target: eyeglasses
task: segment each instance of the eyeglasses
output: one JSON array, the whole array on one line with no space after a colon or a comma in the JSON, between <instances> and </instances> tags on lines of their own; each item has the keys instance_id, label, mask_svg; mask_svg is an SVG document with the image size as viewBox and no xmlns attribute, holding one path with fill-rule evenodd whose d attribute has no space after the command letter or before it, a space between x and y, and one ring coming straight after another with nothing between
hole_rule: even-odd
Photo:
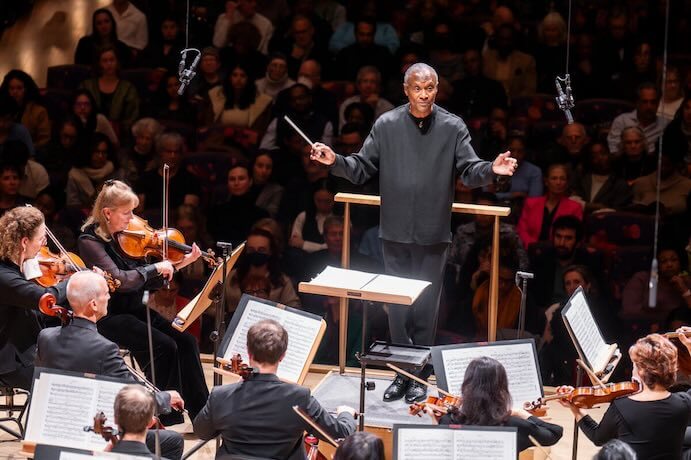
<instances>
[{"instance_id":1,"label":"eyeglasses","mask_svg":"<svg viewBox=\"0 0 691 460\"><path fill-rule=\"evenodd\" d=\"M106 179L108 180L104 181L104 186L111 186L115 184L115 180L113 179Z\"/></svg>"}]
</instances>

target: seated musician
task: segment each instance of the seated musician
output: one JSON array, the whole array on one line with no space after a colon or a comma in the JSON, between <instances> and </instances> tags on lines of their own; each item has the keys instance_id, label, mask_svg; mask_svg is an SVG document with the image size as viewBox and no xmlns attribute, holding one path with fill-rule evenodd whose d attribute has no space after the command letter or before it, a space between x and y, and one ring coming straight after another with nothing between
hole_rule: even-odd
<instances>
[{"instance_id":1,"label":"seated musician","mask_svg":"<svg viewBox=\"0 0 691 460\"><path fill-rule=\"evenodd\" d=\"M192 263L200 257L201 250L193 243L191 252L174 265L168 260L153 263L149 263L124 256L117 240L116 234L125 230L133 218L132 212L139 202L138 198L127 184L116 180L105 182L94 203L91 215L82 228L78 241L79 253L87 265L97 265L122 283L112 296L108 313L98 324L98 331L106 338L131 351L144 370L150 375L147 324L147 311L142 302L144 291L162 288L164 278L170 280L174 272ZM157 384L161 388L178 390L184 398L192 419L204 404L209 394L201 365L197 341L190 333L183 333L173 329L170 323L153 310L151 313L152 336L155 359L154 365ZM183 422L183 418L177 414L170 414L162 418L162 422L167 425Z\"/></svg>"},{"instance_id":2,"label":"seated musician","mask_svg":"<svg viewBox=\"0 0 691 460\"><path fill-rule=\"evenodd\" d=\"M110 448L111 452L144 457L157 458L149 450L147 443L149 436L148 428L156 422L154 415L156 403L150 392L140 385L127 385L121 389L116 396L114 403L114 420L119 429L120 439ZM159 434L164 433L160 430Z\"/></svg>"},{"instance_id":3,"label":"seated musician","mask_svg":"<svg viewBox=\"0 0 691 460\"><path fill-rule=\"evenodd\" d=\"M667 391L674 382L677 368L677 349L669 340L658 334L651 334L638 340L629 350L629 355L633 363L632 377L641 383L642 389L639 393L613 400L599 424L584 411L565 400L559 401L565 406L570 408L580 428L593 443L599 446L612 439L619 439L629 444L640 459L680 459L684 435L691 410L691 396L685 392L671 393ZM573 387L563 386L558 388L558 392L569 393Z\"/></svg>"},{"instance_id":4,"label":"seated musician","mask_svg":"<svg viewBox=\"0 0 691 460\"><path fill-rule=\"evenodd\" d=\"M43 215L38 209L30 207L19 207L6 212L0 219L0 300L0 357L0 384L30 390L33 377L33 365L36 348L36 339L43 326L42 316L38 311L38 301L44 293L52 293L59 303L65 301L66 282L61 282L52 287L45 288L26 278L24 271L24 263L34 258L46 241L46 229Z\"/></svg>"},{"instance_id":5,"label":"seated musician","mask_svg":"<svg viewBox=\"0 0 691 460\"><path fill-rule=\"evenodd\" d=\"M491 426L506 426L518 428L518 450L522 451L533 446L528 436L533 436L542 446L550 446L556 444L562 436L564 430L561 426L546 422L522 409L512 408L512 399L509 392L507 375L504 366L495 359L487 357L482 357L472 360L467 366L461 388L462 400L462 405L455 413L450 412L442 416L437 423L445 425L451 424Z\"/></svg>"},{"instance_id":6,"label":"seated musician","mask_svg":"<svg viewBox=\"0 0 691 460\"><path fill-rule=\"evenodd\" d=\"M344 439L339 445L334 454L333 460L385 460L384 447L382 439L373 434L368 432L361 431L353 434Z\"/></svg>"},{"instance_id":7,"label":"seated musician","mask_svg":"<svg viewBox=\"0 0 691 460\"><path fill-rule=\"evenodd\" d=\"M310 427L291 409L296 405L305 410L332 438L343 438L355 432L354 409L346 406L339 406L337 417L332 416L312 397L308 388L281 381L276 375L279 364L285 356L288 340L287 331L274 320L263 320L251 326L247 334L247 348L250 366L256 371L242 382L214 388L205 406L193 422L195 434L202 440L211 439L221 434L223 441L216 458L226 455L233 455L280 459L301 460L305 458L304 444L302 440L304 431Z\"/></svg>"},{"instance_id":8,"label":"seated musician","mask_svg":"<svg viewBox=\"0 0 691 460\"><path fill-rule=\"evenodd\" d=\"M72 308L74 317L69 324L42 330L38 337L38 349L36 359L36 366L102 375L134 382L138 381L127 367L119 352L119 346L99 334L95 323L107 314L109 295L107 283L103 277L92 272L83 271L72 275L67 284L67 299ZM161 451L164 456L171 459L180 459L183 449L183 439L179 433L169 430L160 431ZM154 394L158 413L170 413L172 408L180 410L184 409L184 402L177 391L161 391ZM147 437L147 444L152 452L154 451L154 436L151 432Z\"/></svg>"}]
</instances>

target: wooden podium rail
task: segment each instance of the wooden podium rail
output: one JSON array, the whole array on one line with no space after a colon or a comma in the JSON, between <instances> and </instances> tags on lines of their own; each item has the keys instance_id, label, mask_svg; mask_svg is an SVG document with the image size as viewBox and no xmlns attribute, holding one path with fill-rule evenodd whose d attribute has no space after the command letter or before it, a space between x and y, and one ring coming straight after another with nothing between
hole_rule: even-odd
<instances>
[{"instance_id":1,"label":"wooden podium rail","mask_svg":"<svg viewBox=\"0 0 691 460\"><path fill-rule=\"evenodd\" d=\"M452 203L452 212L478 215L490 215L494 216L490 278L488 325L488 338L490 342L496 341L498 298L498 289L500 217L504 217L510 215L510 207L492 206L457 203ZM335 202L344 202L344 217L342 257L341 266L346 269L350 267L350 204L356 204L378 206L382 203L380 196L348 193L336 193ZM348 320L348 298L340 297L339 318L339 373L345 373L347 332Z\"/></svg>"}]
</instances>

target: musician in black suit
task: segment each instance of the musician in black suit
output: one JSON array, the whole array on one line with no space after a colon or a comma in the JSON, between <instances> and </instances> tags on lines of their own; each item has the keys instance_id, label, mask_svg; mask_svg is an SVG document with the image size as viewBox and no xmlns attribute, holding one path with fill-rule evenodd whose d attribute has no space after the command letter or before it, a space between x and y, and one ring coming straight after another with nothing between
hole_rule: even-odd
<instances>
[{"instance_id":1,"label":"musician in black suit","mask_svg":"<svg viewBox=\"0 0 691 460\"><path fill-rule=\"evenodd\" d=\"M156 403L150 392L140 385L127 385L121 389L116 396L114 403L114 418L120 432L120 439L110 450L114 453L118 453L155 458L146 445L146 441L149 427L155 420L153 419L156 407Z\"/></svg>"},{"instance_id":2,"label":"musician in black suit","mask_svg":"<svg viewBox=\"0 0 691 460\"><path fill-rule=\"evenodd\" d=\"M250 364L255 372L242 382L213 388L206 404L193 422L195 434L202 440L212 439L220 434L223 440L221 447L217 452L217 459L226 455L294 460L305 459L303 432L310 428L291 408L297 405L302 409L333 438L343 438L355 432L354 409L341 405L337 410L337 418L331 415L311 396L308 388L281 381L276 375L277 368L287 349L288 337L286 330L274 320L263 320L251 326L247 334L247 348Z\"/></svg>"},{"instance_id":3,"label":"musician in black suit","mask_svg":"<svg viewBox=\"0 0 691 460\"><path fill-rule=\"evenodd\" d=\"M46 242L46 228L43 215L38 209L29 207L19 207L6 212L0 219L0 384L30 390L33 377L33 363L36 351L36 339L39 332L43 327L43 317L38 311L38 302L43 293L52 293L60 304L65 301L66 282L59 283L52 287L45 288L27 279L27 274L24 266L26 261L32 261L40 249Z\"/></svg>"},{"instance_id":4,"label":"musician in black suit","mask_svg":"<svg viewBox=\"0 0 691 460\"><path fill-rule=\"evenodd\" d=\"M74 317L70 323L63 326L43 329L38 336L38 348L35 366L101 375L117 378L136 383L137 379L127 367L119 352L119 346L99 334L95 323L107 314L109 294L107 283L103 277L92 272L83 271L72 275L67 286L67 298L72 308ZM162 456L172 459L180 459L183 448L183 439L179 433L164 429L160 434ZM179 410L184 409L184 402L177 391L158 391L154 394L158 414L169 414L172 408ZM152 452L154 448L154 435L150 432L147 436L147 444Z\"/></svg>"}]
</instances>

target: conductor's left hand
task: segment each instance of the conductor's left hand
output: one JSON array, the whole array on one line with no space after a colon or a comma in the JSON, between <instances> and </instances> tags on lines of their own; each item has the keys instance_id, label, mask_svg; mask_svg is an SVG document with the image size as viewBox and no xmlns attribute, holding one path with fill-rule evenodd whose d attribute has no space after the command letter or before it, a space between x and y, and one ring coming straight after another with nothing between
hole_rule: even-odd
<instances>
[{"instance_id":1,"label":"conductor's left hand","mask_svg":"<svg viewBox=\"0 0 691 460\"><path fill-rule=\"evenodd\" d=\"M510 151L506 151L506 152L499 154L492 164L492 170L495 174L499 175L508 176L512 176L515 171L517 167L517 159L510 157L511 153Z\"/></svg>"},{"instance_id":2,"label":"conductor's left hand","mask_svg":"<svg viewBox=\"0 0 691 460\"><path fill-rule=\"evenodd\" d=\"M312 147L310 159L331 166L335 161L336 155L332 149L328 146L324 144L319 142L315 142Z\"/></svg>"}]
</instances>

